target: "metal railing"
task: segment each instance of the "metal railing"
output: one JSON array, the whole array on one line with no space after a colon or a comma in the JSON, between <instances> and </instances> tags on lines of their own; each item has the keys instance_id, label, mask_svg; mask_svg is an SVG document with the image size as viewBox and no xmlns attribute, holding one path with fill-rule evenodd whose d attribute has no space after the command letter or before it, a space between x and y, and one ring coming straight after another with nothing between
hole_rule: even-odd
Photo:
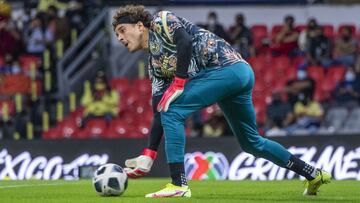
<instances>
[{"instance_id":1,"label":"metal railing","mask_svg":"<svg viewBox=\"0 0 360 203\"><path fill-rule=\"evenodd\" d=\"M87 27L81 34L78 39L64 54L62 58L58 61L56 65L57 70L57 97L63 99L72 91L71 89L72 85L76 83L79 79L81 74L86 74L87 70L83 70L92 67L84 65L84 62L89 62L92 58L92 53L100 47L103 56L107 56L107 44L109 41L109 37L107 34L107 23L108 9L106 8L101 11L101 12Z\"/></svg>"}]
</instances>

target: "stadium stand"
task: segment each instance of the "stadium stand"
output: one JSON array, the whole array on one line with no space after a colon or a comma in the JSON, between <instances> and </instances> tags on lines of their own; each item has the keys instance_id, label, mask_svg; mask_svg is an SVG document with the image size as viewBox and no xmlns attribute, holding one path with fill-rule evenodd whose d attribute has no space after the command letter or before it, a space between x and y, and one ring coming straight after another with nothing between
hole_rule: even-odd
<instances>
[{"instance_id":1,"label":"stadium stand","mask_svg":"<svg viewBox=\"0 0 360 203\"><path fill-rule=\"evenodd\" d=\"M91 43L90 38L86 38L85 34L92 37L91 30L96 30L94 23L89 19L100 19L99 22L106 18L101 13L99 8L86 10L83 5L74 9L68 8L62 17L56 13L58 9L38 10L37 14L29 17L41 19L47 29L51 30L51 25L61 29L61 23L69 24L69 29L64 29L65 34L60 36L53 29L54 41L46 45L41 53L31 54L26 50L27 38L23 39L22 50L10 50L14 59L10 64L6 58L8 53L0 55L1 78L0 83L0 117L2 121L2 130L8 134L2 133L2 139L23 139L28 138L24 125L19 129L14 129L14 124L20 118L34 124L35 138L52 139L80 139L103 138L119 138L123 137L138 138L144 137L149 133L152 116L151 99L151 85L144 72L144 67L140 68L137 76L132 78L122 75L113 75L107 72L104 67L99 68L106 72L109 87L120 95L118 106L119 114L107 122L101 118L91 119L82 127L82 121L85 115L84 108L79 102L82 94L85 79L93 82L93 74L89 72L89 78L79 77L74 83L70 80L63 86L70 85L66 88L59 87L62 81L58 78L80 75L76 68L86 66L85 58L89 57L93 59L100 58L105 53L99 53L93 48L87 54L83 61L71 60L70 53L83 53L89 49L85 46ZM298 78L298 66L307 59L305 51L297 50L289 54L273 54L270 47L274 45L276 36L283 28L282 22L278 22L272 25L256 23L249 26L256 55L245 58L251 65L255 73L256 79L253 95L253 99L259 128L266 132L270 127L267 123L267 107L272 101L272 94L278 90L287 103L285 88L288 81ZM349 107L333 107L335 99L333 93L339 83L344 80L348 67L343 64L334 64L328 67L318 64L305 67L307 76L316 81L314 95L310 95L325 108L325 116L319 129L333 129L337 132L357 132L359 120L358 108L354 107L349 114ZM321 24L325 35L330 38L333 43L340 37L344 29L348 28L353 32L356 39L360 36L360 29L353 21L335 26L331 24ZM16 31L26 36L32 21L23 21L23 27L16 27ZM94 14L92 18L87 19L83 17L81 22L75 22L76 13L75 11ZM20 24L10 18L11 11L7 13L1 13L2 21L12 25ZM301 32L307 30L307 25L295 22L295 32ZM208 108L201 112L203 123L211 117ZM11 72L12 68L16 68L15 64L19 64L21 70L16 73ZM68 65L61 64L63 57L70 61ZM54 21L46 19L55 13ZM58 67L59 61L63 68L60 72ZM86 75L88 69L83 69L83 75ZM55 96L61 91L61 96ZM19 132L26 132L19 136ZM99 39L105 35L99 35ZM1 6L6 6L3 2ZM96 43L91 47L96 47ZM35 6L31 9L36 10ZM101 24L102 28L106 26ZM359 76L359 70L356 71Z\"/></svg>"}]
</instances>

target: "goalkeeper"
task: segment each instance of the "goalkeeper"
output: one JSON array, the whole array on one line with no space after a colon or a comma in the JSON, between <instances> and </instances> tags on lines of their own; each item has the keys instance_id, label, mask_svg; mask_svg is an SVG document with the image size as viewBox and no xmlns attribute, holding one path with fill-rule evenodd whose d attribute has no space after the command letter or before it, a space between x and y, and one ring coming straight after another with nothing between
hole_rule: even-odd
<instances>
[{"instance_id":1,"label":"goalkeeper","mask_svg":"<svg viewBox=\"0 0 360 203\"><path fill-rule=\"evenodd\" d=\"M317 169L294 156L278 143L267 139L260 136L257 130L255 114L252 102L252 92L254 85L254 74L249 64L225 41L209 31L199 28L192 23L167 11L160 11L153 16L142 6L129 5L118 9L113 18L113 27L120 42L131 52L146 49L149 53L149 73L152 83L152 90L154 114L151 133L149 139L149 145L140 156L126 161L126 171L129 177L136 178L146 175L150 170L157 153L156 152L164 131L166 157L169 165L172 182L166 185L164 189L146 195L146 197L156 198L163 197L192 197L184 172L184 160L185 142L184 121L192 113L214 103L218 103L239 143L244 151L271 161L280 166L291 170L307 179L304 195L315 195L322 184L330 182L331 175L323 170Z\"/></svg>"}]
</instances>

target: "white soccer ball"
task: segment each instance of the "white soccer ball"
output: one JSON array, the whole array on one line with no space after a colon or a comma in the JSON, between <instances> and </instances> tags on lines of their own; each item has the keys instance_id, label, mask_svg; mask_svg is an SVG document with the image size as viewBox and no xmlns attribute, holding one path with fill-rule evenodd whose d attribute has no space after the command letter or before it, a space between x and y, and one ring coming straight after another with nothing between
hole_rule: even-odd
<instances>
[{"instance_id":1,"label":"white soccer ball","mask_svg":"<svg viewBox=\"0 0 360 203\"><path fill-rule=\"evenodd\" d=\"M109 163L99 167L95 172L93 178L93 185L97 193L102 196L119 196L123 194L127 187L128 183L128 178L126 174L122 168L118 165L110 163Z\"/></svg>"}]
</instances>

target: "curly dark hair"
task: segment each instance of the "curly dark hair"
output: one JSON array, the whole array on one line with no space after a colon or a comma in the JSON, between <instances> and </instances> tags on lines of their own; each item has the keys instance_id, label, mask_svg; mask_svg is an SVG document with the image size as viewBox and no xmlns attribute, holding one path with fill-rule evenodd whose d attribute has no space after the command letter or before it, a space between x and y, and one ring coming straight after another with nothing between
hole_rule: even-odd
<instances>
[{"instance_id":1,"label":"curly dark hair","mask_svg":"<svg viewBox=\"0 0 360 203\"><path fill-rule=\"evenodd\" d=\"M146 10L144 6L140 5L127 5L123 7L121 7L117 10L115 15L113 17L113 21L112 23L114 31L116 27L116 26L120 24L120 18L127 16L129 17L131 21L138 22L140 22L139 21L143 23L145 27L149 28L150 26L151 19L152 17L149 11Z\"/></svg>"}]
</instances>

